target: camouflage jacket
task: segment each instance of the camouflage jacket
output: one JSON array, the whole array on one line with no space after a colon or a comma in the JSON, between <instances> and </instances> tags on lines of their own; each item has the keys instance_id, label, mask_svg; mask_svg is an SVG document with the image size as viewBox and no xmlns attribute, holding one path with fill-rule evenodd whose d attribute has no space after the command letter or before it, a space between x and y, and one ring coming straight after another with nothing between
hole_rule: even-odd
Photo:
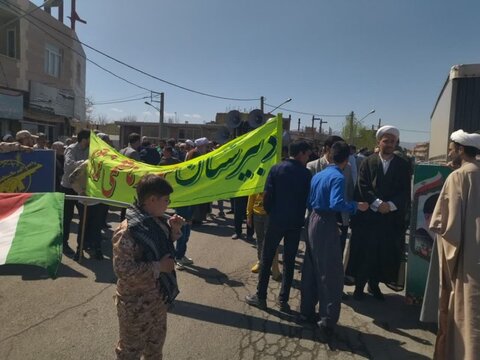
<instances>
[{"instance_id":1,"label":"camouflage jacket","mask_svg":"<svg viewBox=\"0 0 480 360\"><path fill-rule=\"evenodd\" d=\"M113 269L118 278L117 283L117 294L127 296L143 296L149 293L155 293L160 294L162 290L158 281L159 273L157 273L155 264L164 254L159 255L157 259L153 259L148 255L150 250L143 246L141 241L135 239L132 232L129 228L129 220L131 225L135 222L128 218L122 222L115 232L112 239L113 247ZM160 226L167 236L167 241L171 241L170 232L168 227ZM129 208L126 213L130 212L131 208Z\"/></svg>"},{"instance_id":2,"label":"camouflage jacket","mask_svg":"<svg viewBox=\"0 0 480 360\"><path fill-rule=\"evenodd\" d=\"M157 284L157 280L155 274L153 262L146 262L140 261L143 254L143 249L138 246L128 230L127 220L124 220L116 230L112 238L113 250L113 268L117 278L117 292L122 295L140 296L150 292L158 293Z\"/></svg>"}]
</instances>

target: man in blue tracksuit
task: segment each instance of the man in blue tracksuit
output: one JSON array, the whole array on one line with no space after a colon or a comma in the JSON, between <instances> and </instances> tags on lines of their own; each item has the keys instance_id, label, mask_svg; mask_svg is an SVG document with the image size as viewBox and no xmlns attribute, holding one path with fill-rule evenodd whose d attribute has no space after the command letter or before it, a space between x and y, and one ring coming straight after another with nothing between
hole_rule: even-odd
<instances>
[{"instance_id":1,"label":"man in blue tracksuit","mask_svg":"<svg viewBox=\"0 0 480 360\"><path fill-rule=\"evenodd\" d=\"M315 305L319 303L320 320L318 324L327 337L333 336L334 327L339 318L344 279L341 245L336 215L339 212L347 212L353 215L357 210L364 211L369 207L367 203L346 202L344 198L345 186L345 178L342 170L347 166L350 151L348 145L341 140L332 145L331 149L333 162L312 178L307 206L311 213L308 223L308 235L306 243L306 252L302 270L301 289L301 306L300 311L303 319L311 322L315 321Z\"/></svg>"}]
</instances>

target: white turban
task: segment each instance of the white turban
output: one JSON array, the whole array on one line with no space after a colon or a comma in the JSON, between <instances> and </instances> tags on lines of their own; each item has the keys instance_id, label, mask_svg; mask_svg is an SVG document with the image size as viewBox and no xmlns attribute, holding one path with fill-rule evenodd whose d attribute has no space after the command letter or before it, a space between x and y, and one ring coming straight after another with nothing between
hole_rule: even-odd
<instances>
[{"instance_id":1,"label":"white turban","mask_svg":"<svg viewBox=\"0 0 480 360\"><path fill-rule=\"evenodd\" d=\"M398 139L400 134L399 129L395 127L390 125L385 125L377 130L376 137L377 140L379 140L386 134L390 134L396 137L396 139Z\"/></svg>"},{"instance_id":2,"label":"white turban","mask_svg":"<svg viewBox=\"0 0 480 360\"><path fill-rule=\"evenodd\" d=\"M195 147L195 144L192 140L188 139L185 141L186 144L192 147Z\"/></svg>"},{"instance_id":3,"label":"white turban","mask_svg":"<svg viewBox=\"0 0 480 360\"><path fill-rule=\"evenodd\" d=\"M450 137L451 140L461 145L466 146L474 147L480 150L480 134L474 133L467 133L460 129L452 133Z\"/></svg>"},{"instance_id":4,"label":"white turban","mask_svg":"<svg viewBox=\"0 0 480 360\"><path fill-rule=\"evenodd\" d=\"M207 145L209 144L209 140L205 137L201 137L203 138L196 139L195 142L195 146L199 147L197 146Z\"/></svg>"}]
</instances>

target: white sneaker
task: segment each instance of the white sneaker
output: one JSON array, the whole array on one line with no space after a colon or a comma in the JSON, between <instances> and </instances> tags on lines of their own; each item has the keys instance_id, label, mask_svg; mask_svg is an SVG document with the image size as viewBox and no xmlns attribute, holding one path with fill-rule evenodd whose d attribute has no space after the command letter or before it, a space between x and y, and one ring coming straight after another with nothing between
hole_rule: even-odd
<instances>
[{"instance_id":1,"label":"white sneaker","mask_svg":"<svg viewBox=\"0 0 480 360\"><path fill-rule=\"evenodd\" d=\"M183 256L181 260L181 263L184 265L192 265L194 263L192 259L185 256Z\"/></svg>"},{"instance_id":2,"label":"white sneaker","mask_svg":"<svg viewBox=\"0 0 480 360\"><path fill-rule=\"evenodd\" d=\"M185 270L185 266L181 263L180 262L176 262L175 267L175 268L177 271L181 271Z\"/></svg>"}]
</instances>

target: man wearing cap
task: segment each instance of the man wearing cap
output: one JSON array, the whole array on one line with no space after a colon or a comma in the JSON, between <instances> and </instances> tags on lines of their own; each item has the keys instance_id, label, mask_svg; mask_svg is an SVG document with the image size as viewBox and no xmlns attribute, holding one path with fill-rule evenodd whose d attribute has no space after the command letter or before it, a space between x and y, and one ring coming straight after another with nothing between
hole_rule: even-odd
<instances>
[{"instance_id":1,"label":"man wearing cap","mask_svg":"<svg viewBox=\"0 0 480 360\"><path fill-rule=\"evenodd\" d=\"M480 165L475 156L480 154L480 134L470 134L459 129L451 134L451 139L454 144L455 150L461 158L461 166L449 175L441 191L430 222L430 230L436 233L440 267L439 327L435 346L434 359L480 359Z\"/></svg>"},{"instance_id":2,"label":"man wearing cap","mask_svg":"<svg viewBox=\"0 0 480 360\"><path fill-rule=\"evenodd\" d=\"M33 135L27 130L21 130L16 133L16 139L21 145L26 146L33 148L37 136Z\"/></svg>"},{"instance_id":3,"label":"man wearing cap","mask_svg":"<svg viewBox=\"0 0 480 360\"><path fill-rule=\"evenodd\" d=\"M394 289L398 289L398 276L401 260L404 252L405 214L410 197L410 172L409 165L406 161L394 154L395 147L399 136L399 131L396 127L387 125L378 130L376 136L379 152L372 155L362 162L359 172L358 182L355 189L354 200L360 202L366 202L370 205L369 210L363 213L358 213L352 217L351 225L352 231L350 257L347 269L347 275L355 277L355 287L354 297L357 301L364 297L364 288L368 280L368 291L379 300L385 300L378 284L381 282Z\"/></svg>"},{"instance_id":4,"label":"man wearing cap","mask_svg":"<svg viewBox=\"0 0 480 360\"><path fill-rule=\"evenodd\" d=\"M32 151L32 147L23 145L19 142L15 142L15 138L11 134L7 134L2 138L2 142L0 142L0 153L4 153L18 151Z\"/></svg>"}]
</instances>

